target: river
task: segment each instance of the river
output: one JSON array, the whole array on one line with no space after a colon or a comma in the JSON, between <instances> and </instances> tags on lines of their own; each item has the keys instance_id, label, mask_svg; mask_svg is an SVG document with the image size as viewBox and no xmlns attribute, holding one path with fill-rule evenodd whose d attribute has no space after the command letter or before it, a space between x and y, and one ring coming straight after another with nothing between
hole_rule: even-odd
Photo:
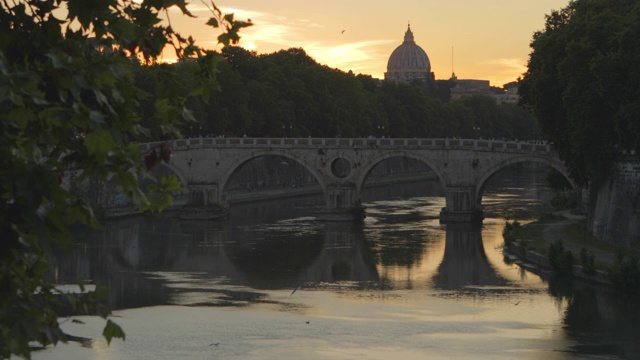
<instances>
[{"instance_id":1,"label":"river","mask_svg":"<svg viewBox=\"0 0 640 360\"><path fill-rule=\"evenodd\" d=\"M548 282L504 259L501 234L505 219L533 220L547 205L551 193L544 186L544 173L511 170L493 178L483 197L486 218L482 227L440 226L437 216L444 203L440 186L433 181L368 189L364 197L367 216L362 224L314 222L313 213L322 204L321 197L305 197L232 206L230 219L220 223L134 217L109 222L102 234L84 234L85 240L74 244L72 255L54 260L51 276L58 283L96 282L109 285L113 320L125 329L126 341L115 339L109 346L100 334L106 320L85 315L59 319L65 332L83 339L33 353L33 359L395 359L620 359L640 357L638 326L640 318L636 303L603 290L577 284Z\"/></svg>"}]
</instances>

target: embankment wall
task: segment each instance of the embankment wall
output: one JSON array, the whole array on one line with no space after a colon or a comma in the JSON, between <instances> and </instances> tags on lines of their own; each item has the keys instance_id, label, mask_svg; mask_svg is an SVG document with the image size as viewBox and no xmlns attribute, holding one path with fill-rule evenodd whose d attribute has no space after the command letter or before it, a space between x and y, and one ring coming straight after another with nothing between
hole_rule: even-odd
<instances>
[{"instance_id":1,"label":"embankment wall","mask_svg":"<svg viewBox=\"0 0 640 360\"><path fill-rule=\"evenodd\" d=\"M590 230L599 239L613 244L633 249L640 250L640 161L631 159L616 163L608 180L600 187L590 212L589 221Z\"/></svg>"}]
</instances>

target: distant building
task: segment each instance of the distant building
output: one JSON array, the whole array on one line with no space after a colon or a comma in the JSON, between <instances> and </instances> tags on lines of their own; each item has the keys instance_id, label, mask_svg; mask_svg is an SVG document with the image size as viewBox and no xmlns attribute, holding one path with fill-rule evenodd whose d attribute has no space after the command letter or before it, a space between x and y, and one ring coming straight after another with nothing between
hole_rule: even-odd
<instances>
[{"instance_id":1,"label":"distant building","mask_svg":"<svg viewBox=\"0 0 640 360\"><path fill-rule=\"evenodd\" d=\"M497 104L517 104L519 99L518 90L518 82L511 82L504 85L502 89L495 87L490 87L490 80L459 79L453 74L450 80L454 80L455 86L450 90L451 100L456 100L468 95L483 95L493 97Z\"/></svg>"},{"instance_id":2,"label":"distant building","mask_svg":"<svg viewBox=\"0 0 640 360\"><path fill-rule=\"evenodd\" d=\"M518 90L519 86L518 82L514 81L504 85L505 92L500 94L495 94L493 95L496 100L497 104L517 104L519 100Z\"/></svg>"},{"instance_id":3,"label":"distant building","mask_svg":"<svg viewBox=\"0 0 640 360\"><path fill-rule=\"evenodd\" d=\"M455 86L451 90L451 100L455 100L459 99L464 96L475 95L482 95L491 96L492 92L489 80L460 79L458 79L453 73L451 80L455 80Z\"/></svg>"},{"instance_id":4,"label":"distant building","mask_svg":"<svg viewBox=\"0 0 640 360\"><path fill-rule=\"evenodd\" d=\"M385 75L385 80L394 82L403 83L410 82L417 79L420 80L433 81L435 77L431 70L431 66L430 61L426 53L420 46L415 43L413 34L409 25L405 34L403 43L394 50L389 58Z\"/></svg>"}]
</instances>

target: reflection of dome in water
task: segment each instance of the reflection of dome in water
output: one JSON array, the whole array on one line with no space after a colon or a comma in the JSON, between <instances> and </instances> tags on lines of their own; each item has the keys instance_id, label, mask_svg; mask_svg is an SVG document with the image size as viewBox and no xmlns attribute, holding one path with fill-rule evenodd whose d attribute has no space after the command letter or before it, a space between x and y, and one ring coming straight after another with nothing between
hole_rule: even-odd
<instances>
[{"instance_id":1,"label":"reflection of dome in water","mask_svg":"<svg viewBox=\"0 0 640 360\"><path fill-rule=\"evenodd\" d=\"M420 46L415 43L413 34L409 26L404 37L403 43L394 50L389 58L385 75L386 80L397 82L407 82L416 79L429 80L433 80L434 77L431 71L430 61L425 51Z\"/></svg>"}]
</instances>

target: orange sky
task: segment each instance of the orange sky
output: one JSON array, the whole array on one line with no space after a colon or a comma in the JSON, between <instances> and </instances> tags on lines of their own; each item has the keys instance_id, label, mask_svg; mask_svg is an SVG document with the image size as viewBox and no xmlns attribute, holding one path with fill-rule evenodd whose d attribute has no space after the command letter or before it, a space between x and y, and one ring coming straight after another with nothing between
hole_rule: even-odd
<instances>
[{"instance_id":1,"label":"orange sky","mask_svg":"<svg viewBox=\"0 0 640 360\"><path fill-rule=\"evenodd\" d=\"M319 63L343 70L383 78L389 56L395 48L401 44L409 21L416 41L428 54L436 79L446 79L451 76L453 47L453 69L459 79L488 79L494 87L514 80L525 71L532 34L544 27L545 15L568 5L569 0L336 0L313 1L293 0L216 0L216 4L226 13L234 13L237 19L251 19L255 26L241 31L241 46L264 54L292 47L301 47ZM203 25L209 15L199 1L193 1L190 9L198 18L189 20L172 15L172 25L184 34L191 34L202 47L215 48L217 34Z\"/></svg>"}]
</instances>

